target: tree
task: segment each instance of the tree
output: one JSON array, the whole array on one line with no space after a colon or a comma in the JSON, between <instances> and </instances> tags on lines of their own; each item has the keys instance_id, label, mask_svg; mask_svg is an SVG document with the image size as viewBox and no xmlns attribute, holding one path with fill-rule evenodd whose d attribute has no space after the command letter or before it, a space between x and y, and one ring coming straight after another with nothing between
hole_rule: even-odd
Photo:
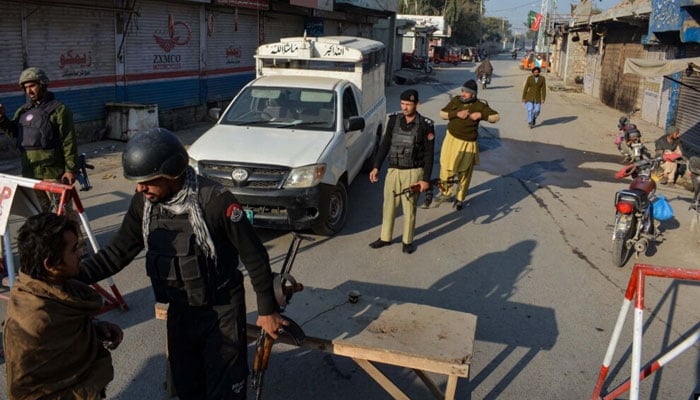
<instances>
[{"instance_id":1,"label":"tree","mask_svg":"<svg viewBox=\"0 0 700 400\"><path fill-rule=\"evenodd\" d=\"M511 37L511 24L506 20L501 18L491 17L484 17L482 24L482 39L486 42L490 41L497 42L501 42L504 37Z\"/></svg>"}]
</instances>

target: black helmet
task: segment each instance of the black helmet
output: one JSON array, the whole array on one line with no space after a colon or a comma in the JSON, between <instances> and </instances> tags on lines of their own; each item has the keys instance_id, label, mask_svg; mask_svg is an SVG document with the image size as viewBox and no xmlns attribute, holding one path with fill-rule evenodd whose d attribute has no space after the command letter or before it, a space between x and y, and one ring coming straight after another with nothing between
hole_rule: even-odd
<instances>
[{"instance_id":1,"label":"black helmet","mask_svg":"<svg viewBox=\"0 0 700 400\"><path fill-rule=\"evenodd\" d=\"M136 181L140 183L160 177L175 179L181 176L185 171L188 164L188 155L183 145L171 131L161 128L153 128L146 131L138 133L129 140L122 155L122 164L125 178Z\"/></svg>"}]
</instances>

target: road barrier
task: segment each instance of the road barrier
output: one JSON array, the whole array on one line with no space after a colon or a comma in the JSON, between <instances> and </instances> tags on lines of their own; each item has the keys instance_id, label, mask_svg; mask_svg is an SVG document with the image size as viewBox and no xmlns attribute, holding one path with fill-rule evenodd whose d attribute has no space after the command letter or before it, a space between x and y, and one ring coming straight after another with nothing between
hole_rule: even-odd
<instances>
[{"instance_id":1,"label":"road barrier","mask_svg":"<svg viewBox=\"0 0 700 400\"><path fill-rule=\"evenodd\" d=\"M89 220L75 188L71 185L43 181L11 175L0 174L0 233L3 243L3 254L10 288L14 284L15 276L14 258L12 252L10 232L7 228L10 215L16 215L26 217L37 214L42 210L35 191L41 191L59 196L59 200L56 205L56 213L60 215L64 213L66 205L72 203L75 209L92 248L95 253L99 250L99 246L90 226ZM128 310L128 306L117 287L111 278L106 278L109 291L96 283L91 286L104 297L105 301L101 312L105 312L118 307L123 310ZM8 296L0 295L0 299L8 300Z\"/></svg>"},{"instance_id":2,"label":"road barrier","mask_svg":"<svg viewBox=\"0 0 700 400\"><path fill-rule=\"evenodd\" d=\"M691 347L700 340L700 328L696 330L685 339L660 357L648 364L642 369L641 364L645 280L646 276L686 280L700 281L700 270L671 267L655 266L635 263L629 282L622 305L592 396L592 400L604 399L605 400L618 398L623 392L630 391L630 400L638 400L640 381L654 373L684 351ZM632 356L630 378L607 394L601 397L604 383L607 376L614 352L618 342L627 313L634 297L635 303L633 333Z\"/></svg>"}]
</instances>

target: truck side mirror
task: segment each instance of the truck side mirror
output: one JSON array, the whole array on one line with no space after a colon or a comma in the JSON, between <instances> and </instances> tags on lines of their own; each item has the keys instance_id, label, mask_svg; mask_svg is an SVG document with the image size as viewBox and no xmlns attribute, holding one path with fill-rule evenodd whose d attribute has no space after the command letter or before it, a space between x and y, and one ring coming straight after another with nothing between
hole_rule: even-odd
<instances>
[{"instance_id":1,"label":"truck side mirror","mask_svg":"<svg viewBox=\"0 0 700 400\"><path fill-rule=\"evenodd\" d=\"M217 107L213 107L208 110L208 116L211 120L216 121L217 121L220 119L221 113L221 108Z\"/></svg>"},{"instance_id":2,"label":"truck side mirror","mask_svg":"<svg viewBox=\"0 0 700 400\"><path fill-rule=\"evenodd\" d=\"M364 129L365 125L365 121L363 117L355 116L354 116L345 121L345 130L346 132L351 131L360 130Z\"/></svg>"}]
</instances>

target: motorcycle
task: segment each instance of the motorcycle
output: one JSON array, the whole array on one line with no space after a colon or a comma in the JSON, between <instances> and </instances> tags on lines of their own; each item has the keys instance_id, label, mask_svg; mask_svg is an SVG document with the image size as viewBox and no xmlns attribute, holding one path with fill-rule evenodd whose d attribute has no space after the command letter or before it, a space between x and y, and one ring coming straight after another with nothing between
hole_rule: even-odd
<instances>
[{"instance_id":1,"label":"motorcycle","mask_svg":"<svg viewBox=\"0 0 700 400\"><path fill-rule=\"evenodd\" d=\"M479 82L481 86L482 87L480 88L485 90L487 88L487 84L490 84L490 76L486 74L482 74L479 78Z\"/></svg>"},{"instance_id":2,"label":"motorcycle","mask_svg":"<svg viewBox=\"0 0 700 400\"><path fill-rule=\"evenodd\" d=\"M649 245L660 242L660 236L655 226L653 204L656 199L656 183L651 176L663 160L662 156L654 158L643 158L622 168L615 176L617 180L630 175L634 178L628 188L616 191L614 204L616 211L613 232L612 261L614 266L622 267L626 262L634 249L636 256L646 253Z\"/></svg>"},{"instance_id":3,"label":"motorcycle","mask_svg":"<svg viewBox=\"0 0 700 400\"><path fill-rule=\"evenodd\" d=\"M432 73L433 68L427 57L420 56L410 53L402 53L402 67L405 68L421 70L428 74Z\"/></svg>"}]
</instances>

